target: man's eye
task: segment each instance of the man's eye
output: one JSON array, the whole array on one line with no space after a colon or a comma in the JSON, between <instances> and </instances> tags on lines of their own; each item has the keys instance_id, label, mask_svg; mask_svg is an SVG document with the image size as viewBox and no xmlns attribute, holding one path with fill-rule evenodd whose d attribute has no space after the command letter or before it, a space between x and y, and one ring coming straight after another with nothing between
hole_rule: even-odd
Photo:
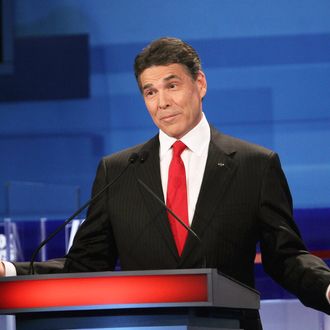
<instances>
[{"instance_id":1,"label":"man's eye","mask_svg":"<svg viewBox=\"0 0 330 330\"><path fill-rule=\"evenodd\" d=\"M178 86L174 83L170 83L172 84L169 84L169 88L172 89Z\"/></svg>"},{"instance_id":2,"label":"man's eye","mask_svg":"<svg viewBox=\"0 0 330 330\"><path fill-rule=\"evenodd\" d=\"M145 95L146 97L151 96L155 93L153 92L155 91L149 90L145 92Z\"/></svg>"}]
</instances>

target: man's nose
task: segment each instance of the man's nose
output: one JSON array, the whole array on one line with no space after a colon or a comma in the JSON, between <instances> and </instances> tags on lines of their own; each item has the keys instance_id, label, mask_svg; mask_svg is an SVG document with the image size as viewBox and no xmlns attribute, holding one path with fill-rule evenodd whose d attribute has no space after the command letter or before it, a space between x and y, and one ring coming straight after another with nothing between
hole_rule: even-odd
<instances>
[{"instance_id":1,"label":"man's nose","mask_svg":"<svg viewBox=\"0 0 330 330\"><path fill-rule=\"evenodd\" d=\"M170 106L170 103L169 98L166 92L161 92L163 91L159 92L158 97L158 105L159 109L165 109Z\"/></svg>"}]
</instances>

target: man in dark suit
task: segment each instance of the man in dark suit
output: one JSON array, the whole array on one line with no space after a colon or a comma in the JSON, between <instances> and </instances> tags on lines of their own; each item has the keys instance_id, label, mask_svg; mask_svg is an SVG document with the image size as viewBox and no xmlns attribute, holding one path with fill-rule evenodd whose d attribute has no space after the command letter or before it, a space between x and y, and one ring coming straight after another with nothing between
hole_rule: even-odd
<instances>
[{"instance_id":1,"label":"man in dark suit","mask_svg":"<svg viewBox=\"0 0 330 330\"><path fill-rule=\"evenodd\" d=\"M206 78L201 68L200 59L193 48L179 39L171 38L162 38L153 42L140 53L135 59L135 75L148 110L156 126L160 129L159 134L147 142L104 158L99 165L93 188L94 195L115 178L124 170L132 153L143 155L143 159L130 164L118 181L89 208L86 221L82 224L75 238L73 245L64 261L55 261L51 265L37 264L37 272L65 271L70 272L113 270L119 259L121 270L167 269L200 267L205 260L207 267L214 268L250 286L254 286L254 262L256 251L256 244L260 242L263 264L267 272L284 287L295 294L305 305L330 313L329 296L330 270L322 260L308 253L292 217L292 204L290 192L277 154L264 148L224 135L209 125L202 109L202 102L207 90ZM174 204L175 210L199 236L201 243L191 233L182 239L182 244L177 242L177 233L164 207L146 190L141 181L151 188L157 196L169 204L171 183L172 146L178 139L185 145L180 155L185 173L185 206L184 210ZM25 273L27 267L16 263L17 274Z\"/></svg>"}]
</instances>

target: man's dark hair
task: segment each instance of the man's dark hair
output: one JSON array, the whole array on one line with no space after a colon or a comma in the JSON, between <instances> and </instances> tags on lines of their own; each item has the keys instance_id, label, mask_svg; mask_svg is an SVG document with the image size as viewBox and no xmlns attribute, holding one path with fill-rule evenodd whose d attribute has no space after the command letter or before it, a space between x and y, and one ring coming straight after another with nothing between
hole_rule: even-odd
<instances>
[{"instance_id":1,"label":"man's dark hair","mask_svg":"<svg viewBox=\"0 0 330 330\"><path fill-rule=\"evenodd\" d=\"M152 42L137 55L135 59L134 68L135 76L138 83L140 85L139 79L140 75L144 70L153 66L168 65L176 63L183 65L194 80L196 79L198 73L201 68L201 61L196 51L188 44L177 38L163 37Z\"/></svg>"}]
</instances>

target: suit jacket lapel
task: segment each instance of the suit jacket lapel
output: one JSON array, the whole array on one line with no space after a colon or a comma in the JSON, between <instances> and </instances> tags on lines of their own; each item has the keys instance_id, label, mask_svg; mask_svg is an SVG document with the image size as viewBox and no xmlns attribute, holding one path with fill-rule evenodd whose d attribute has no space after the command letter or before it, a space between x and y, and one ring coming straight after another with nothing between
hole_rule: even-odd
<instances>
[{"instance_id":1,"label":"suit jacket lapel","mask_svg":"<svg viewBox=\"0 0 330 330\"><path fill-rule=\"evenodd\" d=\"M161 181L160 171L159 148L159 140L158 135L150 140L141 148L140 153L147 152L148 156L145 162L136 166L136 177L142 181L164 202L164 199ZM150 215L166 242L171 252L178 262L179 258L174 239L171 231L170 226L165 208L140 184L140 192L143 196Z\"/></svg>"},{"instance_id":2,"label":"suit jacket lapel","mask_svg":"<svg viewBox=\"0 0 330 330\"><path fill-rule=\"evenodd\" d=\"M226 144L226 138L212 127L211 129L211 139L206 166L202 183L191 227L201 239L204 231L211 220L216 208L219 204L230 182L233 177L237 167L237 163L232 158L236 151ZM191 253L194 248L199 246L198 240L191 235L189 235L183 252L181 262L183 263L185 258Z\"/></svg>"}]
</instances>

